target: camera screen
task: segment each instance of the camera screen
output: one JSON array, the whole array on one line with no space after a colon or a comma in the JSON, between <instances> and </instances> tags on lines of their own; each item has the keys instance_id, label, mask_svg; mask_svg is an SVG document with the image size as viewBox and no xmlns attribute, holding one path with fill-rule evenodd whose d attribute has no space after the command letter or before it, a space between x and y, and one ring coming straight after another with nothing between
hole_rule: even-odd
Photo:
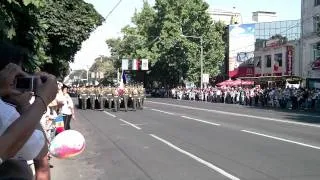
<instances>
[{"instance_id":1,"label":"camera screen","mask_svg":"<svg viewBox=\"0 0 320 180\"><path fill-rule=\"evenodd\" d=\"M26 89L26 90L31 88L32 78L20 77L19 76L16 80L16 88L19 89Z\"/></svg>"}]
</instances>

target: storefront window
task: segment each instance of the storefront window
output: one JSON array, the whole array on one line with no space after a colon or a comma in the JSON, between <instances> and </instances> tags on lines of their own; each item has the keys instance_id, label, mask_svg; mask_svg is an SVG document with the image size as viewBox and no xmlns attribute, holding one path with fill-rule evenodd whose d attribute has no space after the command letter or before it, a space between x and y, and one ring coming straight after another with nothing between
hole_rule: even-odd
<instances>
[{"instance_id":1,"label":"storefront window","mask_svg":"<svg viewBox=\"0 0 320 180\"><path fill-rule=\"evenodd\" d=\"M280 54L276 54L275 53L274 58L275 63L278 63L279 67L282 67L282 53L278 53Z\"/></svg>"},{"instance_id":2,"label":"storefront window","mask_svg":"<svg viewBox=\"0 0 320 180\"><path fill-rule=\"evenodd\" d=\"M266 55L265 58L266 62L265 60L266 64L266 67L269 68L271 67L271 55Z\"/></svg>"},{"instance_id":3,"label":"storefront window","mask_svg":"<svg viewBox=\"0 0 320 180\"><path fill-rule=\"evenodd\" d=\"M312 65L311 65L313 70L320 70L320 43L315 44L313 45L313 49L312 53L313 53Z\"/></svg>"},{"instance_id":4,"label":"storefront window","mask_svg":"<svg viewBox=\"0 0 320 180\"><path fill-rule=\"evenodd\" d=\"M313 47L313 61L314 61L320 58L320 43L318 44L314 44Z\"/></svg>"}]
</instances>

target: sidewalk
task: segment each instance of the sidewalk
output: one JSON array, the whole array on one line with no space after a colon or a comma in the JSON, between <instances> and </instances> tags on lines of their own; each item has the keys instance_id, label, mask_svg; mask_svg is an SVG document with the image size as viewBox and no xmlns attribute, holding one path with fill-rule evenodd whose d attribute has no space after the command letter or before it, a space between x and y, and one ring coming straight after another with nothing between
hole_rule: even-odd
<instances>
[{"instance_id":1,"label":"sidewalk","mask_svg":"<svg viewBox=\"0 0 320 180\"><path fill-rule=\"evenodd\" d=\"M71 122L71 128L80 132L83 134L86 140L86 148L84 152L80 155L76 157L69 159L62 160L54 158L50 159L50 164L54 166L51 169L51 174L52 180L59 180L92 179L99 179L99 176L103 173L102 168L96 167L94 164L100 159L100 155L101 149L97 143L98 142L104 141L105 145L107 143L95 134L94 129L90 123L81 115L84 112L79 112L79 110L76 110L76 114L77 120Z\"/></svg>"}]
</instances>

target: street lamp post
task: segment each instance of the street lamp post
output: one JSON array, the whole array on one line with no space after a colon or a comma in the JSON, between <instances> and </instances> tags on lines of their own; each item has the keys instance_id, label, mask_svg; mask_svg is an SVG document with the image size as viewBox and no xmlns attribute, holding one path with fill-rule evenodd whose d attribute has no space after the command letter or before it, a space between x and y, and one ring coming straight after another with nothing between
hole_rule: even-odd
<instances>
[{"instance_id":1,"label":"street lamp post","mask_svg":"<svg viewBox=\"0 0 320 180\"><path fill-rule=\"evenodd\" d=\"M200 52L201 50L200 55L200 66L201 70L200 74L201 73L200 81L201 85L200 83L201 90L203 87L203 36L187 36L182 34L181 36L186 37L195 38L200 39L200 49L201 47Z\"/></svg>"}]
</instances>

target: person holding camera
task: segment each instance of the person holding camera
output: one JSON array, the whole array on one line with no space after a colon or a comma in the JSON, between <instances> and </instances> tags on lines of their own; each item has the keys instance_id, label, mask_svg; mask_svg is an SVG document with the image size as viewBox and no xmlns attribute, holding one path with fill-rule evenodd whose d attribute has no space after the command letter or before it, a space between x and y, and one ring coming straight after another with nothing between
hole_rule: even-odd
<instances>
[{"instance_id":1,"label":"person holding camera","mask_svg":"<svg viewBox=\"0 0 320 180\"><path fill-rule=\"evenodd\" d=\"M57 82L54 76L44 73L39 73L32 77L24 72L19 65L26 59L26 56L21 49L11 45L0 42L0 142L1 146L0 151L0 177L10 179L33 179L32 175L27 167L26 162L28 160L34 160L36 174L36 179L50 179L50 172L47 155L48 150L44 134L41 130L39 122L47 108L48 104L54 100L57 92ZM32 91L22 91L17 88L17 77L32 78L35 82L37 88ZM33 104L28 103L33 94L35 97Z\"/></svg>"}]
</instances>

